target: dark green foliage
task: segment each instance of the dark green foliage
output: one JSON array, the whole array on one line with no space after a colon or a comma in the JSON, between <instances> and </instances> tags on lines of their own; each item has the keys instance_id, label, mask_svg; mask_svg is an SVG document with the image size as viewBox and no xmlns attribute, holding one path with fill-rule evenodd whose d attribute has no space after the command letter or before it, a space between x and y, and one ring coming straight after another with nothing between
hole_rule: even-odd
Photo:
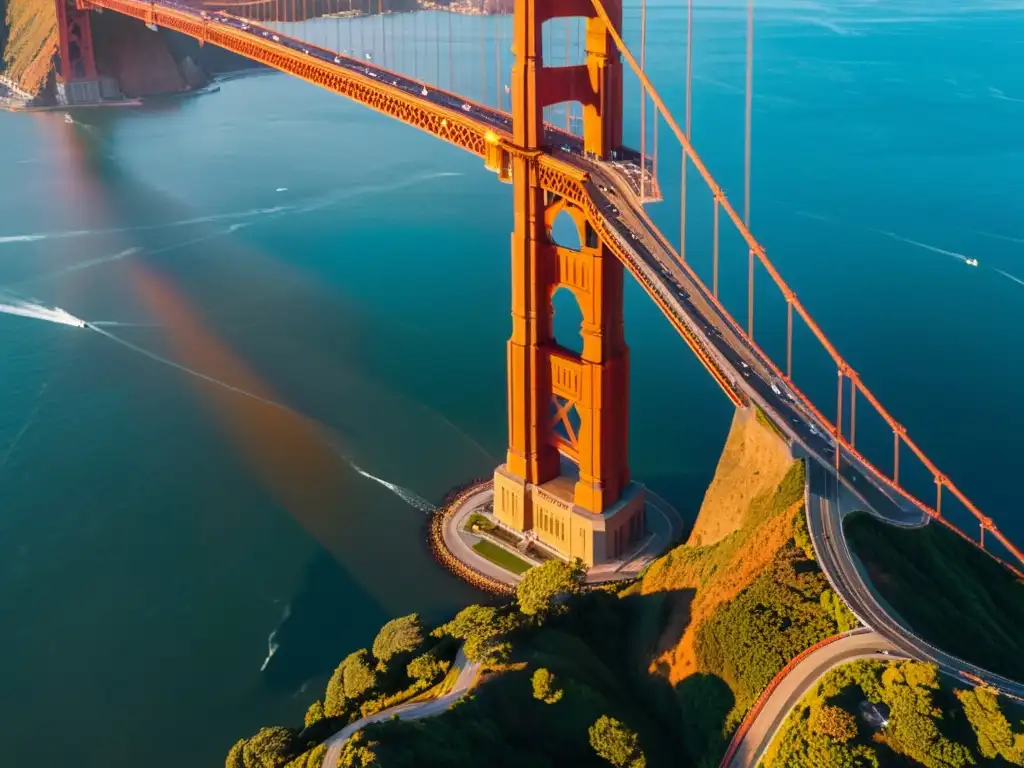
<instances>
[{"instance_id":1,"label":"dark green foliage","mask_svg":"<svg viewBox=\"0 0 1024 768\"><path fill-rule=\"evenodd\" d=\"M552 612L559 597L571 595L577 592L585 572L581 562L577 560L571 563L555 559L528 570L518 585L516 591L519 608L524 615L542 618Z\"/></svg>"},{"instance_id":2,"label":"dark green foliage","mask_svg":"<svg viewBox=\"0 0 1024 768\"><path fill-rule=\"evenodd\" d=\"M807 525L806 508L804 506L795 513L793 522L794 528L794 542L797 548L804 553L804 556L809 560L816 560L813 545Z\"/></svg>"},{"instance_id":3,"label":"dark green foliage","mask_svg":"<svg viewBox=\"0 0 1024 768\"><path fill-rule=\"evenodd\" d=\"M428 652L410 661L406 668L407 674L411 679L432 681L438 678L442 675L447 672L451 665L450 661L437 658L433 652Z\"/></svg>"},{"instance_id":4,"label":"dark green foliage","mask_svg":"<svg viewBox=\"0 0 1024 768\"><path fill-rule=\"evenodd\" d=\"M464 649L467 659L486 665L503 664L511 651L511 647L503 638L518 627L519 621L517 615L496 608L474 605L464 609L451 621L435 630L433 634L451 636L465 641Z\"/></svg>"},{"instance_id":5,"label":"dark green foliage","mask_svg":"<svg viewBox=\"0 0 1024 768\"><path fill-rule=\"evenodd\" d=\"M979 687L972 690L957 690L956 695L960 702L975 734L979 753L986 758L992 759L999 757L1011 765L1024 766L1024 721L1021 722L1015 732L1003 711L995 694L987 689Z\"/></svg>"},{"instance_id":6,"label":"dark green foliage","mask_svg":"<svg viewBox=\"0 0 1024 768\"><path fill-rule=\"evenodd\" d=\"M282 768L296 752L296 732L288 728L275 726L263 728L255 735L249 739L238 742L229 753L227 765L231 768L241 765L245 768Z\"/></svg>"},{"instance_id":7,"label":"dark green foliage","mask_svg":"<svg viewBox=\"0 0 1024 768\"><path fill-rule=\"evenodd\" d=\"M815 688L800 701L787 720L766 763L766 768L857 766L924 766L928 768L959 768L976 765L1021 765L1022 754L1014 748L1024 748L1024 734L1014 734L994 695L983 689L951 692L948 678L941 678L935 665L912 661L888 664L874 661L861 661L844 665L826 674ZM861 702L867 700L887 714L887 722L879 730L853 716ZM1007 762L992 762L997 755Z\"/></svg>"},{"instance_id":8,"label":"dark green foliage","mask_svg":"<svg viewBox=\"0 0 1024 768\"><path fill-rule=\"evenodd\" d=\"M602 715L589 729L590 744L598 754L617 768L645 768L646 763L637 735L618 720Z\"/></svg>"},{"instance_id":9,"label":"dark green foliage","mask_svg":"<svg viewBox=\"0 0 1024 768\"><path fill-rule=\"evenodd\" d=\"M239 739L231 748L226 758L225 768L245 768L243 752L246 741L245 739Z\"/></svg>"},{"instance_id":10,"label":"dark green foliage","mask_svg":"<svg viewBox=\"0 0 1024 768\"><path fill-rule=\"evenodd\" d=\"M511 632L493 636L512 647L511 664L484 682L457 707L428 721L384 723L367 727L367 734L378 743L379 763L388 768L422 768L466 766L553 768L607 768L608 764L590 746L589 728L604 714L614 718L638 734L639 742L652 766L676 766L681 748L673 720L664 721L661 713L649 708L632 687L626 630L632 613L631 605L613 593L598 591L575 596L562 611L553 612L543 624L518 621L499 608L472 607L463 611L440 631L472 637L510 624Z\"/></svg>"},{"instance_id":11,"label":"dark green foliage","mask_svg":"<svg viewBox=\"0 0 1024 768\"><path fill-rule=\"evenodd\" d=\"M389 660L398 655L414 651L423 643L423 632L418 615L414 613L407 616L392 619L383 626L374 640L372 647L373 656L380 662L386 665Z\"/></svg>"},{"instance_id":12,"label":"dark green foliage","mask_svg":"<svg viewBox=\"0 0 1024 768\"><path fill-rule=\"evenodd\" d=\"M553 704L558 702L562 698L564 691L558 687L555 677L548 669L542 667L535 670L531 679L534 698L549 704Z\"/></svg>"},{"instance_id":13,"label":"dark green foliage","mask_svg":"<svg viewBox=\"0 0 1024 768\"><path fill-rule=\"evenodd\" d=\"M348 704L361 696L376 684L376 678L370 664L370 657L367 649L360 649L344 659L334 672L327 685L323 707L325 717L337 717L345 714Z\"/></svg>"},{"instance_id":14,"label":"dark green foliage","mask_svg":"<svg viewBox=\"0 0 1024 768\"><path fill-rule=\"evenodd\" d=\"M906 530L888 526L866 514L857 514L845 520L845 528L853 549L867 566L874 586L886 600L918 634L947 652L1013 679L1024 679L1024 584L1005 568L940 525L932 524L917 530Z\"/></svg>"},{"instance_id":15,"label":"dark green foliage","mask_svg":"<svg viewBox=\"0 0 1024 768\"><path fill-rule=\"evenodd\" d=\"M811 715L810 727L812 732L830 739L844 744L857 736L858 732L856 717L840 707L826 704L822 706Z\"/></svg>"},{"instance_id":16,"label":"dark green foliage","mask_svg":"<svg viewBox=\"0 0 1024 768\"><path fill-rule=\"evenodd\" d=\"M831 589L826 589L821 593L819 601L822 607L827 614L832 616L839 632L846 632L859 626L859 622L856 617L837 594Z\"/></svg>"},{"instance_id":17,"label":"dark green foliage","mask_svg":"<svg viewBox=\"0 0 1024 768\"><path fill-rule=\"evenodd\" d=\"M370 664L370 656L366 649L362 649L352 654L344 660L343 680L345 696L348 699L356 699L360 697L375 685L376 679Z\"/></svg>"},{"instance_id":18,"label":"dark green foliage","mask_svg":"<svg viewBox=\"0 0 1024 768\"><path fill-rule=\"evenodd\" d=\"M361 731L353 735L345 744L339 757L338 768L369 768L377 763L378 758L375 750L377 744L368 740L365 733Z\"/></svg>"},{"instance_id":19,"label":"dark green foliage","mask_svg":"<svg viewBox=\"0 0 1024 768\"><path fill-rule=\"evenodd\" d=\"M828 585L823 573L802 566L806 561L794 547L782 551L770 571L759 577L733 600L722 606L697 629L696 646L702 668L718 675L728 683L735 696L735 705L730 724L736 724L760 693L791 658L818 641L836 633L838 628L832 615L822 610L820 596Z\"/></svg>"},{"instance_id":20,"label":"dark green foliage","mask_svg":"<svg viewBox=\"0 0 1024 768\"><path fill-rule=\"evenodd\" d=\"M323 764L324 755L327 749L326 744L320 744L315 747L305 752L286 764L285 768L322 768Z\"/></svg>"},{"instance_id":21,"label":"dark green foliage","mask_svg":"<svg viewBox=\"0 0 1024 768\"><path fill-rule=\"evenodd\" d=\"M325 715L323 703L318 700L312 703L307 710L304 719L304 726L308 728L323 719Z\"/></svg>"},{"instance_id":22,"label":"dark green foliage","mask_svg":"<svg viewBox=\"0 0 1024 768\"><path fill-rule=\"evenodd\" d=\"M680 712L680 725L686 748L694 763L713 765L717 764L716 759L725 752L728 743L727 734L732 730L727 725L736 705L733 692L723 679L713 674L695 673L682 680L674 689Z\"/></svg>"}]
</instances>

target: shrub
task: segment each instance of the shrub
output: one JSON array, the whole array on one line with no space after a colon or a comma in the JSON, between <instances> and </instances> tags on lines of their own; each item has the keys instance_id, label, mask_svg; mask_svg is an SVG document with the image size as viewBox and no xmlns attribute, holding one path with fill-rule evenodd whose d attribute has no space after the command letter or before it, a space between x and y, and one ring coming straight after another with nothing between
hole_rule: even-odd
<instances>
[{"instance_id":1,"label":"shrub","mask_svg":"<svg viewBox=\"0 0 1024 768\"><path fill-rule=\"evenodd\" d=\"M603 714L589 729L590 744L599 755L617 768L645 768L646 760L639 746L638 736L619 721Z\"/></svg>"},{"instance_id":2,"label":"shrub","mask_svg":"<svg viewBox=\"0 0 1024 768\"><path fill-rule=\"evenodd\" d=\"M307 710L304 719L304 726L308 728L310 726L323 719L325 715L323 703L318 700L312 703Z\"/></svg>"},{"instance_id":3,"label":"shrub","mask_svg":"<svg viewBox=\"0 0 1024 768\"><path fill-rule=\"evenodd\" d=\"M840 707L831 705L824 705L815 712L811 722L811 728L814 732L839 742L846 743L857 736L858 730L855 716Z\"/></svg>"},{"instance_id":4,"label":"shrub","mask_svg":"<svg viewBox=\"0 0 1024 768\"><path fill-rule=\"evenodd\" d=\"M432 681L446 672L450 666L450 662L445 660L438 659L432 652L428 652L417 657L410 661L406 669L407 675L414 680L421 680Z\"/></svg>"},{"instance_id":5,"label":"shrub","mask_svg":"<svg viewBox=\"0 0 1024 768\"><path fill-rule=\"evenodd\" d=\"M543 617L552 611L556 599L562 595L569 595L577 592L585 572L582 563L578 559L571 564L561 560L555 559L533 568L526 572L516 591L520 610L525 615Z\"/></svg>"},{"instance_id":6,"label":"shrub","mask_svg":"<svg viewBox=\"0 0 1024 768\"><path fill-rule=\"evenodd\" d=\"M559 701L563 696L563 690L557 686L555 677L547 668L539 668L535 670L531 679L534 698L549 704L553 704Z\"/></svg>"},{"instance_id":7,"label":"shrub","mask_svg":"<svg viewBox=\"0 0 1024 768\"><path fill-rule=\"evenodd\" d=\"M395 656L416 650L423 643L423 632L418 615L414 613L407 616L396 618L389 621L381 628L372 645L372 653L376 659L385 664Z\"/></svg>"},{"instance_id":8,"label":"shrub","mask_svg":"<svg viewBox=\"0 0 1024 768\"><path fill-rule=\"evenodd\" d=\"M349 655L343 663L344 667L343 678L345 697L349 699L357 699L373 687L376 683L376 678L369 662L369 654L364 648Z\"/></svg>"}]
</instances>

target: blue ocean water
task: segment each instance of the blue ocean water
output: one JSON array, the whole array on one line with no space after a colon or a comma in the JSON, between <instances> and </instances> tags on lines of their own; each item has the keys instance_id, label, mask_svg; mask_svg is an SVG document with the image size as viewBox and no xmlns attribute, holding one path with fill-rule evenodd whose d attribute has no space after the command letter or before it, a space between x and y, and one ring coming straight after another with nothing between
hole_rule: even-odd
<instances>
[{"instance_id":1,"label":"blue ocean water","mask_svg":"<svg viewBox=\"0 0 1024 768\"><path fill-rule=\"evenodd\" d=\"M123 112L0 116L0 286L95 321L128 344L236 388L228 389L97 334L23 317L0 316L4 374L0 382L0 615L5 616L0 705L7 727L0 763L60 763L69 749L87 766L218 764L230 743L269 722L296 722L339 657L368 642L383 619L414 610L437 617L474 598L428 558L419 503L493 467L504 451L504 342L508 333L510 193L472 157L307 84L269 74L225 82L217 95ZM1003 3L788 3L757 6L752 226L774 261L847 359L942 468L1018 542L1024 537L1014 490L1024 354L1017 335L1024 323L1024 210L1016 188L1023 171L1024 75L1018 63L1024 7ZM627 286L627 333L632 352L631 455L634 474L689 514L695 513L729 425L729 404L637 286ZM699 4L695 15L693 141L733 201L742 201L744 23L742 3ZM650 3L648 57L651 75L674 113L682 115L685 20L676 3ZM660 124L659 159L665 198L650 213L669 233L679 230L678 155ZM709 201L690 176L688 258L705 275L710 268ZM835 374L801 336L794 357L797 378L823 405L835 402ZM746 253L736 240L722 237L723 298L744 320ZM756 335L781 360L785 313L758 274ZM857 441L884 451L889 436L861 411ZM635 44L638 12L627 9L627 38ZM468 59L457 78L477 82ZM626 103L640 103L631 80ZM626 132L638 135L634 108ZM284 411L238 391L288 406Z\"/></svg>"}]
</instances>

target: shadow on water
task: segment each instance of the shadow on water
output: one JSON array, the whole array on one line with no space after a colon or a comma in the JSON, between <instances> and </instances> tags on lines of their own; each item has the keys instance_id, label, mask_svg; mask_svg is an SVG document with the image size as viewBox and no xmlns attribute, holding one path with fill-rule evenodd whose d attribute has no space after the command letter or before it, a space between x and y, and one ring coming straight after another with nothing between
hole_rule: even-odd
<instances>
[{"instance_id":1,"label":"shadow on water","mask_svg":"<svg viewBox=\"0 0 1024 768\"><path fill-rule=\"evenodd\" d=\"M263 670L265 684L276 693L297 691L305 682L331 673L344 656L371 641L377 630L391 616L375 601L325 552L321 551L307 564L301 585L284 610L283 619L268 638L268 659Z\"/></svg>"}]
</instances>

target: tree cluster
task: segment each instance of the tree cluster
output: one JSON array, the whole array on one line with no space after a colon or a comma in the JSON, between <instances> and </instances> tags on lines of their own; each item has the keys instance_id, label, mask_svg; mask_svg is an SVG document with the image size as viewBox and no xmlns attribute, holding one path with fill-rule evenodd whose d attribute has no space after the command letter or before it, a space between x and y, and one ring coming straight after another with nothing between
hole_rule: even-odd
<instances>
[{"instance_id":1,"label":"tree cluster","mask_svg":"<svg viewBox=\"0 0 1024 768\"><path fill-rule=\"evenodd\" d=\"M795 765L817 768L914 764L928 768L961 768L978 765L1024 765L1024 722L1014 731L995 694L984 688L949 691L934 665L912 661L888 664L871 661L850 663L832 671L793 709L767 763L768 768L786 768ZM886 716L883 723L860 721L854 712L864 700Z\"/></svg>"}]
</instances>

